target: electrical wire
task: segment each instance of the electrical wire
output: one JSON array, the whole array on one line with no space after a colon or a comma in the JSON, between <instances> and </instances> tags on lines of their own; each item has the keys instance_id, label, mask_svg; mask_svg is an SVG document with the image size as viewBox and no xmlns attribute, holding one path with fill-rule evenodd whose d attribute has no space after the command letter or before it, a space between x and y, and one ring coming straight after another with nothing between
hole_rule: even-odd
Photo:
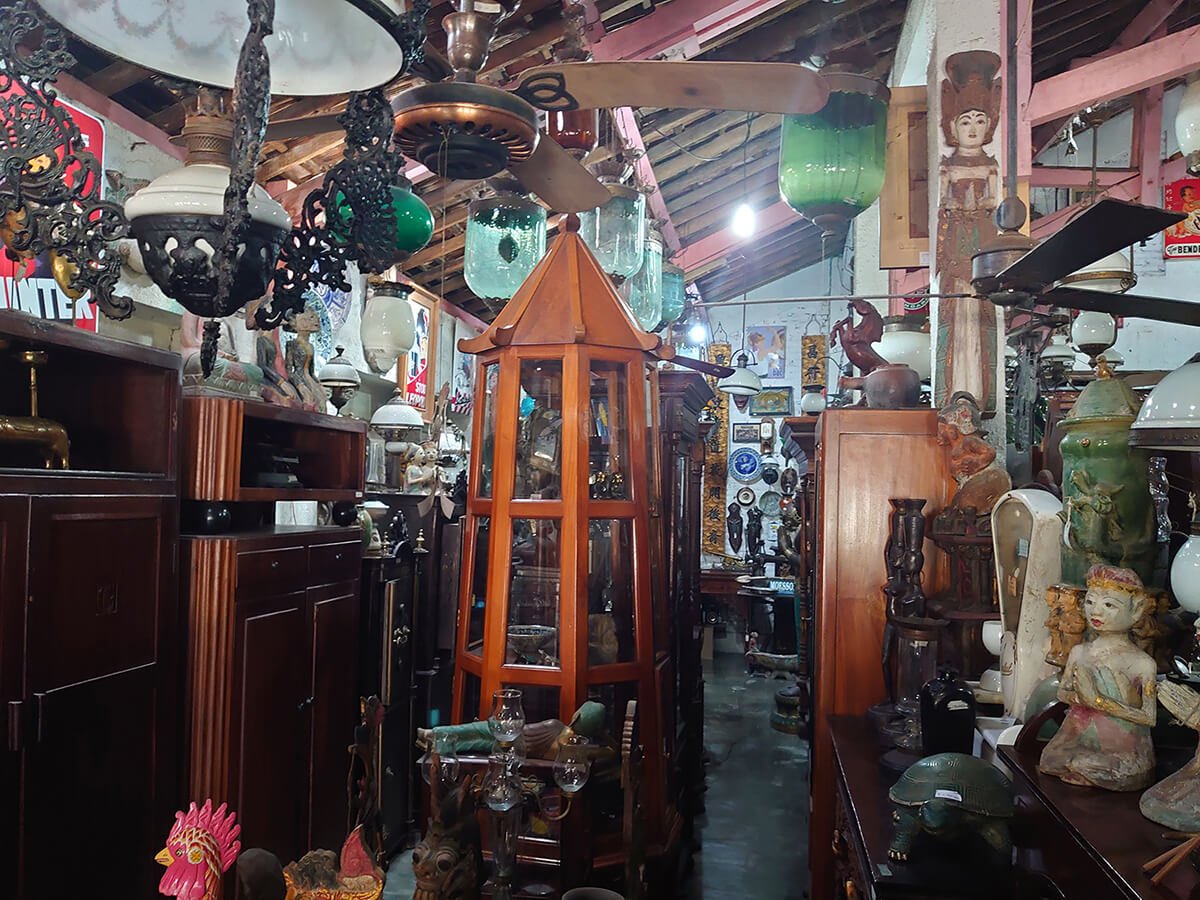
<instances>
[{"instance_id":1,"label":"electrical wire","mask_svg":"<svg viewBox=\"0 0 1200 900\"><path fill-rule=\"evenodd\" d=\"M650 122L649 127L677 149L692 158L702 162L717 162L724 158L726 154L713 157L702 156L690 150L679 142L671 135L658 128L654 123ZM742 141L743 148L747 148L744 152L748 152L748 147L752 126L752 115L747 113L747 120L745 128L745 134ZM646 122L639 116L639 129Z\"/></svg>"}]
</instances>

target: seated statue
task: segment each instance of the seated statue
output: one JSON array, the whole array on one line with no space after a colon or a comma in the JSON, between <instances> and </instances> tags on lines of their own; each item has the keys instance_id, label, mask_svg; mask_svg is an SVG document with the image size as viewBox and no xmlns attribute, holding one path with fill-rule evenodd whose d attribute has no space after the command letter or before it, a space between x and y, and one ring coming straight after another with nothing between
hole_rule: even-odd
<instances>
[{"instance_id":1,"label":"seated statue","mask_svg":"<svg viewBox=\"0 0 1200 900\"><path fill-rule=\"evenodd\" d=\"M1092 637L1070 649L1057 697L1071 706L1061 727L1043 750L1038 770L1072 784L1089 785L1115 791L1131 791L1147 787L1153 780L1155 759L1150 730L1156 720L1156 662L1132 641L1130 634L1143 617L1154 612L1154 603L1134 571L1106 565L1095 565L1087 572L1084 615Z\"/></svg>"},{"instance_id":2,"label":"seated statue","mask_svg":"<svg viewBox=\"0 0 1200 900\"><path fill-rule=\"evenodd\" d=\"M181 323L181 355L183 359L183 384L232 395L257 399L261 396L264 379L263 371L256 364L241 361L238 356L233 330L233 323L242 317L236 314L220 319L220 336L217 347L217 355L212 372L207 378L203 375L201 363L201 349L205 319L185 311Z\"/></svg>"}]
</instances>

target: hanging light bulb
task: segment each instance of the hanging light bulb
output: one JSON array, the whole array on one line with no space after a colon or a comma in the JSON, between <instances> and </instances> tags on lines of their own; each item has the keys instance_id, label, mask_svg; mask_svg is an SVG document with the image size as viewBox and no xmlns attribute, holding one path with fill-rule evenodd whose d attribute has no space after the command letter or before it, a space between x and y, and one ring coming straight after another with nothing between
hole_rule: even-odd
<instances>
[{"instance_id":1,"label":"hanging light bulb","mask_svg":"<svg viewBox=\"0 0 1200 900\"><path fill-rule=\"evenodd\" d=\"M742 201L735 210L731 222L731 232L740 239L748 239L754 235L756 230L756 213L749 203Z\"/></svg>"}]
</instances>

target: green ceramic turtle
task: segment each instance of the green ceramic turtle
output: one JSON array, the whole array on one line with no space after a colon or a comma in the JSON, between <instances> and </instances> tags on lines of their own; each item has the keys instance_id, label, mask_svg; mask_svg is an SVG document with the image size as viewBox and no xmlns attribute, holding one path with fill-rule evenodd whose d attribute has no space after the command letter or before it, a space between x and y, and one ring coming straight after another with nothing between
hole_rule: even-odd
<instances>
[{"instance_id":1,"label":"green ceramic turtle","mask_svg":"<svg viewBox=\"0 0 1200 900\"><path fill-rule=\"evenodd\" d=\"M921 830L939 837L954 839L969 831L979 834L987 844L1008 860L1011 844L1006 820L1014 813L1014 792L1010 780L993 765L976 757L959 753L941 753L924 758L911 765L888 792L894 807L895 836L887 854L895 861L907 861L913 841Z\"/></svg>"}]
</instances>

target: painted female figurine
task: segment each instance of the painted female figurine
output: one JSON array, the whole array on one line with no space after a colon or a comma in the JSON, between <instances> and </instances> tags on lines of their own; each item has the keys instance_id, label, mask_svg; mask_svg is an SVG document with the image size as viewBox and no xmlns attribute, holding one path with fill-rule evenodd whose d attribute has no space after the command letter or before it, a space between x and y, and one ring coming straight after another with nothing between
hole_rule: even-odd
<instances>
[{"instance_id":1,"label":"painted female figurine","mask_svg":"<svg viewBox=\"0 0 1200 900\"><path fill-rule=\"evenodd\" d=\"M998 162L983 149L992 142L999 119L1001 86L996 76L1000 66L1000 56L989 51L968 51L949 55L945 64L948 79L943 80L941 98L941 127L950 154L940 157L936 262L941 293L972 293L971 278L972 257L985 239L997 233L993 217L1000 198ZM954 391L967 391L977 398L985 415L995 412L996 310L990 302L973 298L945 298L940 301L937 344L939 369L937 406L942 407Z\"/></svg>"},{"instance_id":2,"label":"painted female figurine","mask_svg":"<svg viewBox=\"0 0 1200 900\"><path fill-rule=\"evenodd\" d=\"M1038 770L1072 784L1089 785L1115 791L1131 791L1147 787L1153 781L1155 758L1149 730L1156 720L1156 661L1133 643L1129 633L1154 606L1135 571L1098 564L1087 572L1084 614L1093 637L1070 650L1057 697L1071 706L1061 727L1043 750Z\"/></svg>"}]
</instances>

